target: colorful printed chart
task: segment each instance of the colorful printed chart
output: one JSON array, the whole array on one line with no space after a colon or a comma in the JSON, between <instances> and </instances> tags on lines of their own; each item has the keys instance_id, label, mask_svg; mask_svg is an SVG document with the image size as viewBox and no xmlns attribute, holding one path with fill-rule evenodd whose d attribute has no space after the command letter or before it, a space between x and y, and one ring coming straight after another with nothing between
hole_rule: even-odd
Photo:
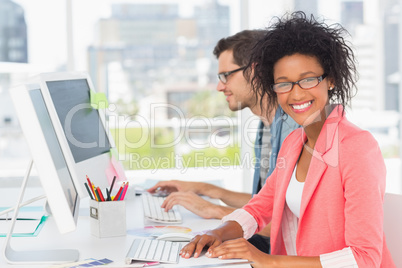
<instances>
[{"instance_id":1,"label":"colorful printed chart","mask_svg":"<svg viewBox=\"0 0 402 268\"><path fill-rule=\"evenodd\" d=\"M137 236L150 237L155 237L163 234L170 233L187 233L191 232L191 229L187 227L179 226L147 226L145 227L140 229L128 230L127 233L131 235Z\"/></svg>"}]
</instances>

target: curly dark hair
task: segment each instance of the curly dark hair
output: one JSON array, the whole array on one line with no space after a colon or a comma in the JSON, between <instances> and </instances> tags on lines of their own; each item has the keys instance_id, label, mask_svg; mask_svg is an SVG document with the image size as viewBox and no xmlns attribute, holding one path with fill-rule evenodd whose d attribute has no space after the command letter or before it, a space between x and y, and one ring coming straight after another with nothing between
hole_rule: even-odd
<instances>
[{"instance_id":1,"label":"curly dark hair","mask_svg":"<svg viewBox=\"0 0 402 268\"><path fill-rule=\"evenodd\" d=\"M337 103L341 104L345 107L349 102L354 93L355 85L358 76L356 70L354 53L343 36L349 33L341 25L337 24L328 25L315 19L312 14L309 19L304 12L298 11L280 18L275 17L276 22L269 27L264 37L257 42L251 54L250 61L245 72L246 76L251 80L254 92L262 98L266 93L268 96L268 111L277 106L277 97L275 92L271 89L271 85L274 84L274 66L276 62L285 56L290 56L297 53L312 56L316 58L323 68L329 79L334 82L335 88L329 91L329 98L332 103Z\"/></svg>"}]
</instances>

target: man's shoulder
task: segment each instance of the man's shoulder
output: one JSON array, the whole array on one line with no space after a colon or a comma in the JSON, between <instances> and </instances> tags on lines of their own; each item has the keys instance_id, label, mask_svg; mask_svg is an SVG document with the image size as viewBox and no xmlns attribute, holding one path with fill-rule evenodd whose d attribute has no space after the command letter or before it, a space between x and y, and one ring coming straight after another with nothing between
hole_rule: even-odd
<instances>
[{"instance_id":1,"label":"man's shoulder","mask_svg":"<svg viewBox=\"0 0 402 268\"><path fill-rule=\"evenodd\" d=\"M289 129L290 131L290 132L300 127L300 125L299 125L294 121L292 117L291 117L286 114L282 124L283 124L282 127L285 128Z\"/></svg>"},{"instance_id":2,"label":"man's shoulder","mask_svg":"<svg viewBox=\"0 0 402 268\"><path fill-rule=\"evenodd\" d=\"M293 119L292 117L285 113L281 107L279 106L276 111L275 114L274 119L272 124L275 125L282 125L282 127L284 126L285 128L293 130L299 127L300 127Z\"/></svg>"}]
</instances>

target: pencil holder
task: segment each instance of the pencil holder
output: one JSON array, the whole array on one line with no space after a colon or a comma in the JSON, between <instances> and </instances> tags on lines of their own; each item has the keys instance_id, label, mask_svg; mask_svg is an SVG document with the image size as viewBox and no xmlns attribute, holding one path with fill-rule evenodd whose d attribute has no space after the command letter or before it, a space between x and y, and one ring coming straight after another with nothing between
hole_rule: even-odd
<instances>
[{"instance_id":1,"label":"pencil holder","mask_svg":"<svg viewBox=\"0 0 402 268\"><path fill-rule=\"evenodd\" d=\"M105 237L122 236L126 235L126 214L125 201L109 201L99 202L95 200L90 200L90 224L91 234L97 237L101 238Z\"/></svg>"}]
</instances>

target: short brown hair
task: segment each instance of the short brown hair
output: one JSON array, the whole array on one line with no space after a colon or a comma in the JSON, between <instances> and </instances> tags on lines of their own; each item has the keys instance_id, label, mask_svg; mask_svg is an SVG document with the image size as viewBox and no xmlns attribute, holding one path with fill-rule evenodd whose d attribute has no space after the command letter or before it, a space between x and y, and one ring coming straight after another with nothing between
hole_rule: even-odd
<instances>
[{"instance_id":1,"label":"short brown hair","mask_svg":"<svg viewBox=\"0 0 402 268\"><path fill-rule=\"evenodd\" d=\"M233 52L234 63L240 66L246 66L249 62L252 49L259 39L263 37L266 33L266 30L244 30L236 34L219 40L212 53L216 56L217 60L222 52L229 50L232 50Z\"/></svg>"}]
</instances>

